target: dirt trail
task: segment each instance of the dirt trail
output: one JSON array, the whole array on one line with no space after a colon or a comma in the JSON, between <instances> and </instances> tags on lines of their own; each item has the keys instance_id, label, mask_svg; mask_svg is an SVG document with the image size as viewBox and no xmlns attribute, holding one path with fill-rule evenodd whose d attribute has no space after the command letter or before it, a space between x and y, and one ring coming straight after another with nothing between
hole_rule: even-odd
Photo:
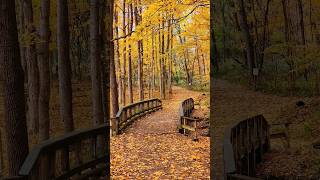
<instances>
[{"instance_id":1,"label":"dirt trail","mask_svg":"<svg viewBox=\"0 0 320 180\"><path fill-rule=\"evenodd\" d=\"M222 80L218 80L213 83L214 92L213 96L215 102L213 106L214 115L214 125L217 136L215 138L217 139L216 146L217 147L216 151L218 156L214 157L216 163L220 173L216 175L220 178L218 179L223 179L223 162L222 147L225 128L236 122L240 121L259 114L263 114L267 121L271 122L275 122L280 112L281 111L290 106L294 106L295 102L300 98L294 97L282 97L253 91L241 86L229 83Z\"/></svg>"},{"instance_id":2,"label":"dirt trail","mask_svg":"<svg viewBox=\"0 0 320 180\"><path fill-rule=\"evenodd\" d=\"M164 179L209 179L209 138L202 136L198 142L193 142L191 138L177 133L177 125L179 118L179 103L183 100L190 97L196 98L203 93L192 91L177 87L174 87L172 96L167 100L163 100L163 110L158 111L136 121L122 134L111 139L111 170L113 179L153 179L157 178Z\"/></svg>"}]
</instances>

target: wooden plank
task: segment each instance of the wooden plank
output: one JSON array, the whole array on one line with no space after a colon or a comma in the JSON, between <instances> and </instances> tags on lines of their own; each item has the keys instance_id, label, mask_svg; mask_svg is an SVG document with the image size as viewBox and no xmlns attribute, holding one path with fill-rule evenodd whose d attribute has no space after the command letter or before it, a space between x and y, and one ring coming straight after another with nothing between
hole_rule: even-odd
<instances>
[{"instance_id":1,"label":"wooden plank","mask_svg":"<svg viewBox=\"0 0 320 180\"><path fill-rule=\"evenodd\" d=\"M182 128L188 130L193 131L197 130L193 127L191 127L187 125L181 125Z\"/></svg>"}]
</instances>

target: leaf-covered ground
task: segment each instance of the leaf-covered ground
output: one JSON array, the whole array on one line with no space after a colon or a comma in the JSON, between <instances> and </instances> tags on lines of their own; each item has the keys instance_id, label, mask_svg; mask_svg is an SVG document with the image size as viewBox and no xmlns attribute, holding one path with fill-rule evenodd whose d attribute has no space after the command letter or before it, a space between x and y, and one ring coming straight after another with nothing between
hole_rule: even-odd
<instances>
[{"instance_id":1,"label":"leaf-covered ground","mask_svg":"<svg viewBox=\"0 0 320 180\"><path fill-rule=\"evenodd\" d=\"M320 151L315 151L312 147L311 143L319 134L319 126L320 122L319 117L316 113L319 108L319 98L293 97L282 97L270 94L260 92L256 92L244 87L221 80L217 80L212 85L214 92L213 96L214 98L213 110L215 115L214 118L214 125L217 136L217 141L215 143L218 155L214 158L219 170L218 178L223 179L223 163L222 146L224 129L234 123L259 114L263 114L266 119L269 123L276 122L284 122L288 120L294 123L290 128L291 149L285 149L282 140L276 140L271 142L272 153L266 157L266 162L261 167L259 171L263 175L286 176L284 175L299 176L309 176L319 171L319 163ZM304 120L298 117L298 121L297 118L295 104L299 100L303 100L309 108L310 113ZM272 128L271 131L278 131Z\"/></svg>"},{"instance_id":2,"label":"leaf-covered ground","mask_svg":"<svg viewBox=\"0 0 320 180\"><path fill-rule=\"evenodd\" d=\"M111 138L111 174L113 179L201 179L209 179L209 137L200 137L198 142L191 141L191 138L177 133L177 126L179 118L179 103L185 99L192 97L196 99L203 94L177 87L174 87L173 92L169 100L163 100L163 110L158 111L136 121L122 134Z\"/></svg>"}]
</instances>

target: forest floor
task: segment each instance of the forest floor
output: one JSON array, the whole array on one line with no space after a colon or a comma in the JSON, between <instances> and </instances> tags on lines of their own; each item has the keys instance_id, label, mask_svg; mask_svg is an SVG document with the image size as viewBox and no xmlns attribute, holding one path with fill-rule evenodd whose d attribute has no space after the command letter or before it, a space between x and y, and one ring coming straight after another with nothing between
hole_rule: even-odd
<instances>
[{"instance_id":1,"label":"forest floor","mask_svg":"<svg viewBox=\"0 0 320 180\"><path fill-rule=\"evenodd\" d=\"M191 137L188 137L178 133L177 127L179 119L179 104L184 100L191 97L197 100L203 96L203 93L184 89L179 87L174 87L170 99L163 101L163 109L148 115L136 121L120 135L111 138L111 174L113 179L197 179L209 179L210 158L209 151L209 137L200 137L198 142L192 141Z\"/></svg>"},{"instance_id":2,"label":"forest floor","mask_svg":"<svg viewBox=\"0 0 320 180\"><path fill-rule=\"evenodd\" d=\"M266 119L270 123L291 121L290 122L294 123L290 126L289 133L290 131L291 149L286 149L283 142L276 140L271 142L272 151L266 156L266 162L260 167L259 172L261 176L271 175L276 176L311 176L319 172L320 150L314 150L311 144L318 138L320 128L319 127L320 122L319 115L319 98L293 97L284 97L253 91L245 87L227 82L223 80L218 80L213 83L214 93L214 101L213 110L215 115L214 120L214 124L217 136L217 150L218 156L214 157L221 174L216 175L223 179L223 169L222 148L224 129L234 123L262 113ZM307 103L303 109L297 109L295 104L299 99ZM271 128L271 131L277 131L280 129L275 129ZM300 118L303 113L304 118Z\"/></svg>"}]
</instances>

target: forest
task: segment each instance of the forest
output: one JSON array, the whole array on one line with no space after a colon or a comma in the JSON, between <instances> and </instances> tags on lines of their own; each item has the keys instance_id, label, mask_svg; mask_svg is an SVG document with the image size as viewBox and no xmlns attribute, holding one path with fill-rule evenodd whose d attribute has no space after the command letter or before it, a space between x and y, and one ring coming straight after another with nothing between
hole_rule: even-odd
<instances>
[{"instance_id":1,"label":"forest","mask_svg":"<svg viewBox=\"0 0 320 180\"><path fill-rule=\"evenodd\" d=\"M271 0L259 0L255 1L245 0L239 2L224 0L216 2L215 9L216 29L217 45L219 57L215 66L217 74L217 76L235 81L239 81L258 90L266 91L283 95L301 95L310 96L319 94L319 75L318 71L319 47L319 11L320 6L318 0L283 0L275 2Z\"/></svg>"},{"instance_id":2,"label":"forest","mask_svg":"<svg viewBox=\"0 0 320 180\"><path fill-rule=\"evenodd\" d=\"M209 146L208 137L201 136L197 142L177 132L177 128L180 103L185 99L193 97L200 108L200 116L208 123L208 98L210 65L209 0L203 0L88 0L0 0L0 7L0 83L0 178L19 179L25 177L39 179L65 179L78 176L85 177L89 176L109 178L148 177L186 177L191 175L194 177L209 176ZM123 121L117 116L124 113L127 121L134 115L141 119L131 125L118 136L118 125ZM171 164L174 170L167 174L167 164L163 164L160 169L153 163L162 161ZM149 116L139 117L155 108L163 109ZM182 171L184 161L197 163ZM149 159L145 160L138 158L144 150ZM176 152L182 159L172 157ZM191 169L195 174L183 173ZM98 168L107 166L106 171ZM149 107L156 103L158 107ZM152 152L159 152L158 156Z\"/></svg>"}]
</instances>

